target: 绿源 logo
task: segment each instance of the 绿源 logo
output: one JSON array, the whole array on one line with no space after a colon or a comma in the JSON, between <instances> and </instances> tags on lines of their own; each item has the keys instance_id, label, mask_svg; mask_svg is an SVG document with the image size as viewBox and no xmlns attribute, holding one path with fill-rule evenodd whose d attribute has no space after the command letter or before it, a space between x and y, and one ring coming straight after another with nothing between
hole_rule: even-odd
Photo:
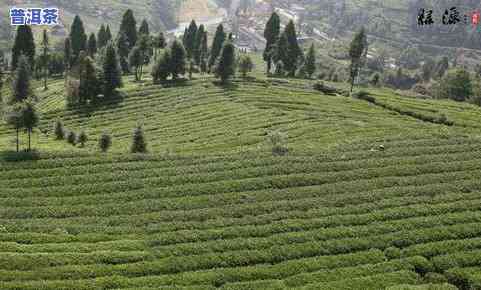
<instances>
[{"instance_id":1,"label":"\u7eff\u6e90 logo","mask_svg":"<svg viewBox=\"0 0 481 290\"><path fill-rule=\"evenodd\" d=\"M58 8L19 8L15 7L10 9L10 15L11 25L54 25L58 24L59 16L59 12Z\"/></svg>"}]
</instances>

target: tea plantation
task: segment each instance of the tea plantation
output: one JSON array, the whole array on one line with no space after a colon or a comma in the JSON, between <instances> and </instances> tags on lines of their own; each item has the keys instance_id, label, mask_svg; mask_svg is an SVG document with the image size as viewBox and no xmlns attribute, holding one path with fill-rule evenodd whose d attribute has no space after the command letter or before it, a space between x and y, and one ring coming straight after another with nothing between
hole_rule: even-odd
<instances>
[{"instance_id":1,"label":"tea plantation","mask_svg":"<svg viewBox=\"0 0 481 290\"><path fill-rule=\"evenodd\" d=\"M15 133L2 122L0 129L0 289L390 289L481 289L481 108L464 103L403 97L390 90L370 90L377 104L341 95L328 96L312 89L313 81L256 78L248 81L238 79L229 87L217 86L209 76L172 86L153 85L149 80L139 84L127 79L120 100L86 108L66 108L63 93L63 80L53 80L48 91L37 90L42 115L40 128L35 132L33 146L38 152L19 161L12 152ZM68 130L86 131L89 139L84 149L54 139L53 123L60 119ZM272 157L266 135L274 129L288 133L289 155ZM142 123L148 144L149 154L129 154L132 130ZM108 154L100 153L97 146L99 136L106 131L112 134L112 147ZM452 126L421 120L419 116L448 119Z\"/></svg>"}]
</instances>

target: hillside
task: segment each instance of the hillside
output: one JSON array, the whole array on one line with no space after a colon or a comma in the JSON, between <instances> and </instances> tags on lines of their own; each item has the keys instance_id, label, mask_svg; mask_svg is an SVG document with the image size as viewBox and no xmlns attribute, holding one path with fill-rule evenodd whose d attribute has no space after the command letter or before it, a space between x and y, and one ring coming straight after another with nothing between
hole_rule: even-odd
<instances>
[{"instance_id":1,"label":"hillside","mask_svg":"<svg viewBox=\"0 0 481 290\"><path fill-rule=\"evenodd\" d=\"M124 99L88 108L66 108L63 93L63 80L51 80L49 91L36 90L42 115L40 130L35 132L34 145L39 153L23 156L24 162L12 162L22 157L11 153L14 132L2 123L0 130L0 289L382 289L457 289L444 283L477 287L481 282L481 178L481 108L465 103L410 98L386 89L369 89L377 104L341 95L324 95L313 89L314 80L264 78L259 55L255 55L257 66L255 78L247 81L238 78L228 87L215 85L213 77L196 75L194 80L171 86L153 85L150 79L138 84L129 77L121 91ZM56 119L62 120L68 130L86 130L91 139L83 149L53 139L52 125ZM273 157L266 139L267 133L276 129L289 133L289 155ZM150 153L145 155L128 154L133 129L139 123L144 125ZM113 134L113 146L110 154L98 154L97 139L104 130ZM454 124L448 127L431 121L446 117Z\"/></svg>"}]
</instances>

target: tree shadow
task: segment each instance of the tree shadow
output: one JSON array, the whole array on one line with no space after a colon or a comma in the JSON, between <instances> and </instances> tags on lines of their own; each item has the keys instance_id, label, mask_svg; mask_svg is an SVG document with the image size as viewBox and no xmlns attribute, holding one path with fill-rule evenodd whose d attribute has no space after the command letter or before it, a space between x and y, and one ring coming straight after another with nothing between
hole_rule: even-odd
<instances>
[{"instance_id":1,"label":"tree shadow","mask_svg":"<svg viewBox=\"0 0 481 290\"><path fill-rule=\"evenodd\" d=\"M77 104L68 106L68 109L76 113L81 117L90 117L94 112L99 111L114 109L119 106L119 104L123 102L127 94L123 92L119 91L115 91L113 95L108 97L101 96L101 95L94 100L83 104Z\"/></svg>"},{"instance_id":2,"label":"tree shadow","mask_svg":"<svg viewBox=\"0 0 481 290\"><path fill-rule=\"evenodd\" d=\"M28 152L26 151L22 151L18 152L14 151L0 151L0 161L9 162L13 162L32 161L39 160L40 158L40 154L37 150L33 150Z\"/></svg>"},{"instance_id":3,"label":"tree shadow","mask_svg":"<svg viewBox=\"0 0 481 290\"><path fill-rule=\"evenodd\" d=\"M190 80L186 78L179 78L175 80L171 79L169 79L155 83L153 84L160 85L164 88L181 87L185 87L190 85Z\"/></svg>"}]
</instances>

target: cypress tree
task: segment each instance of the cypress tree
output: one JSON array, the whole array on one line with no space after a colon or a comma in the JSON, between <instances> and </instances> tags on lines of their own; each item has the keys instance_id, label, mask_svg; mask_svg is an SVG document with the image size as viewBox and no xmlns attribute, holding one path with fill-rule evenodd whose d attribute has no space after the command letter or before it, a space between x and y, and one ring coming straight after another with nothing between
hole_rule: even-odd
<instances>
[{"instance_id":1,"label":"cypress tree","mask_svg":"<svg viewBox=\"0 0 481 290\"><path fill-rule=\"evenodd\" d=\"M142 128L143 127L139 126L134 130L133 136L133 140L131 148L131 153L146 153L147 151L147 145Z\"/></svg>"},{"instance_id":2,"label":"cypress tree","mask_svg":"<svg viewBox=\"0 0 481 290\"><path fill-rule=\"evenodd\" d=\"M113 39L112 34L110 30L110 29L109 25L106 25L105 33L106 39L106 44Z\"/></svg>"},{"instance_id":3,"label":"cypress tree","mask_svg":"<svg viewBox=\"0 0 481 290\"><path fill-rule=\"evenodd\" d=\"M17 67L12 85L12 98L10 103L15 103L24 101L32 95L32 92L30 82L31 76L31 72L27 57L22 54L19 58Z\"/></svg>"},{"instance_id":4,"label":"cypress tree","mask_svg":"<svg viewBox=\"0 0 481 290\"><path fill-rule=\"evenodd\" d=\"M165 81L170 74L171 72L171 63L172 63L170 51L169 49L166 49L158 58L152 69L152 72L151 72L154 84L155 83L157 83Z\"/></svg>"},{"instance_id":5,"label":"cypress tree","mask_svg":"<svg viewBox=\"0 0 481 290\"><path fill-rule=\"evenodd\" d=\"M119 31L119 34L124 33L126 37L127 41L128 49L127 56L130 51L136 44L137 40L137 26L135 18L132 10L128 9L124 14L122 20Z\"/></svg>"},{"instance_id":6,"label":"cypress tree","mask_svg":"<svg viewBox=\"0 0 481 290\"><path fill-rule=\"evenodd\" d=\"M7 124L8 124L15 129L16 133L16 152L19 152L19 133L21 128L23 128L23 118L22 114L24 105L23 103L15 103L10 109L7 114L6 116L6 120Z\"/></svg>"},{"instance_id":7,"label":"cypress tree","mask_svg":"<svg viewBox=\"0 0 481 290\"><path fill-rule=\"evenodd\" d=\"M216 67L216 76L220 78L222 83L226 83L235 73L235 48L233 44L229 41L227 41L222 50L220 56L219 61Z\"/></svg>"},{"instance_id":8,"label":"cypress tree","mask_svg":"<svg viewBox=\"0 0 481 290\"><path fill-rule=\"evenodd\" d=\"M272 64L272 60L273 52L275 45L279 38L280 32L280 19L278 15L274 12L271 16L266 25L264 32L264 37L266 40L266 46L263 55L264 62L265 60L267 64L267 73L270 73Z\"/></svg>"},{"instance_id":9,"label":"cypress tree","mask_svg":"<svg viewBox=\"0 0 481 290\"><path fill-rule=\"evenodd\" d=\"M99 140L99 147L103 153L107 152L109 148L110 148L112 144L112 140L110 135L109 134L104 132L101 136Z\"/></svg>"},{"instance_id":10,"label":"cypress tree","mask_svg":"<svg viewBox=\"0 0 481 290\"><path fill-rule=\"evenodd\" d=\"M102 24L97 34L97 48L100 49L104 47L107 43L108 42L106 32L105 26L106 25Z\"/></svg>"},{"instance_id":11,"label":"cypress tree","mask_svg":"<svg viewBox=\"0 0 481 290\"><path fill-rule=\"evenodd\" d=\"M138 35L139 36L143 34L144 35L150 35L149 27L148 22L144 19L141 24L139 28Z\"/></svg>"},{"instance_id":12,"label":"cypress tree","mask_svg":"<svg viewBox=\"0 0 481 290\"><path fill-rule=\"evenodd\" d=\"M193 58L196 65L197 63L197 66L200 62L200 57L202 53L202 50L203 40L206 34L205 28L204 25L200 25L196 33L195 37L193 53Z\"/></svg>"},{"instance_id":13,"label":"cypress tree","mask_svg":"<svg viewBox=\"0 0 481 290\"><path fill-rule=\"evenodd\" d=\"M67 71L70 70L72 61L72 53L71 42L69 37L68 36L65 40L64 45L64 61Z\"/></svg>"},{"instance_id":14,"label":"cypress tree","mask_svg":"<svg viewBox=\"0 0 481 290\"><path fill-rule=\"evenodd\" d=\"M84 29L83 23L79 16L77 15L76 15L73 22L71 26L70 35L69 35L71 43L72 51L73 63L77 62L80 54L80 51L84 50L85 51L87 47L87 36Z\"/></svg>"},{"instance_id":15,"label":"cypress tree","mask_svg":"<svg viewBox=\"0 0 481 290\"><path fill-rule=\"evenodd\" d=\"M28 150L30 153L31 149L31 134L33 130L38 124L40 119L35 107L32 101L26 101L23 107L22 113L23 125L27 131L28 135Z\"/></svg>"},{"instance_id":16,"label":"cypress tree","mask_svg":"<svg viewBox=\"0 0 481 290\"><path fill-rule=\"evenodd\" d=\"M94 62L91 57L87 56L81 60L80 78L79 93L79 101L84 104L88 100L94 100L99 92L99 83L97 75L97 71Z\"/></svg>"},{"instance_id":17,"label":"cypress tree","mask_svg":"<svg viewBox=\"0 0 481 290\"><path fill-rule=\"evenodd\" d=\"M42 43L41 41L43 51L42 60L43 69L44 77L44 90L47 90L48 88L47 84L49 68L49 57L48 53L49 49L49 41L46 29L44 29L43 32Z\"/></svg>"},{"instance_id":18,"label":"cypress tree","mask_svg":"<svg viewBox=\"0 0 481 290\"><path fill-rule=\"evenodd\" d=\"M297 39L297 34L296 34L294 22L291 20L285 28L284 34L286 35L288 45L287 50L287 58L282 60L284 64L286 70L290 76L294 76L296 71L298 62L303 55L302 51L298 44Z\"/></svg>"},{"instance_id":19,"label":"cypress tree","mask_svg":"<svg viewBox=\"0 0 481 290\"><path fill-rule=\"evenodd\" d=\"M105 96L112 96L116 88L118 88L122 86L121 70L119 66L119 62L118 58L117 53L113 44L109 43L106 47L105 54L102 67L102 75L103 87Z\"/></svg>"},{"instance_id":20,"label":"cypress tree","mask_svg":"<svg viewBox=\"0 0 481 290\"><path fill-rule=\"evenodd\" d=\"M316 69L316 54L314 44L311 44L308 53L306 57L306 60L304 68L306 74L310 77L313 75Z\"/></svg>"},{"instance_id":21,"label":"cypress tree","mask_svg":"<svg viewBox=\"0 0 481 290\"><path fill-rule=\"evenodd\" d=\"M182 44L179 41L175 40L172 44L170 49L171 55L171 62L170 67L173 80L177 79L179 74L185 74L186 66L187 62L186 61L186 53L185 49Z\"/></svg>"},{"instance_id":22,"label":"cypress tree","mask_svg":"<svg viewBox=\"0 0 481 290\"><path fill-rule=\"evenodd\" d=\"M157 58L157 56L159 52L160 49L164 49L166 46L166 40L164 35L162 31L160 32L159 32L157 36L155 36L153 40L154 54L154 58Z\"/></svg>"},{"instance_id":23,"label":"cypress tree","mask_svg":"<svg viewBox=\"0 0 481 290\"><path fill-rule=\"evenodd\" d=\"M351 94L354 86L355 80L359 73L360 68L362 64L361 59L362 56L367 53L367 47L366 45L367 41L365 32L363 27L361 29L354 37L350 45L349 54L351 60L350 67L350 82L351 86L350 90Z\"/></svg>"},{"instance_id":24,"label":"cypress tree","mask_svg":"<svg viewBox=\"0 0 481 290\"><path fill-rule=\"evenodd\" d=\"M217 28L213 41L209 62L209 68L210 70L215 63L221 51L225 41L226 35L224 31L223 26L221 23Z\"/></svg>"},{"instance_id":25,"label":"cypress tree","mask_svg":"<svg viewBox=\"0 0 481 290\"><path fill-rule=\"evenodd\" d=\"M91 33L88 42L88 53L90 57L94 57L94 56L97 52L97 42L96 37L94 33Z\"/></svg>"},{"instance_id":26,"label":"cypress tree","mask_svg":"<svg viewBox=\"0 0 481 290\"><path fill-rule=\"evenodd\" d=\"M33 34L30 26L24 25L18 26L14 42L12 49L12 59L11 64L12 70L16 70L18 62L21 55L25 55L28 59L28 63L32 69L34 68L35 54L35 46Z\"/></svg>"},{"instance_id":27,"label":"cypress tree","mask_svg":"<svg viewBox=\"0 0 481 290\"><path fill-rule=\"evenodd\" d=\"M273 48L273 52L272 59L275 62L276 66L276 74L280 75L278 74L284 73L284 69L285 67L284 62L288 57L288 42L287 37L285 33L282 33L278 41Z\"/></svg>"},{"instance_id":28,"label":"cypress tree","mask_svg":"<svg viewBox=\"0 0 481 290\"><path fill-rule=\"evenodd\" d=\"M187 30L187 34L185 37L184 45L187 53L187 58L192 59L194 55L195 44L197 31L198 29L196 22L192 20Z\"/></svg>"},{"instance_id":29,"label":"cypress tree","mask_svg":"<svg viewBox=\"0 0 481 290\"><path fill-rule=\"evenodd\" d=\"M203 37L202 37L200 50L202 55L207 59L209 51L208 50L208 36L207 31L204 31Z\"/></svg>"},{"instance_id":30,"label":"cypress tree","mask_svg":"<svg viewBox=\"0 0 481 290\"><path fill-rule=\"evenodd\" d=\"M126 74L130 72L129 66L128 63L128 58L130 50L128 43L128 39L126 34L123 32L119 32L116 43L118 54L119 54L120 64L123 73Z\"/></svg>"}]
</instances>

